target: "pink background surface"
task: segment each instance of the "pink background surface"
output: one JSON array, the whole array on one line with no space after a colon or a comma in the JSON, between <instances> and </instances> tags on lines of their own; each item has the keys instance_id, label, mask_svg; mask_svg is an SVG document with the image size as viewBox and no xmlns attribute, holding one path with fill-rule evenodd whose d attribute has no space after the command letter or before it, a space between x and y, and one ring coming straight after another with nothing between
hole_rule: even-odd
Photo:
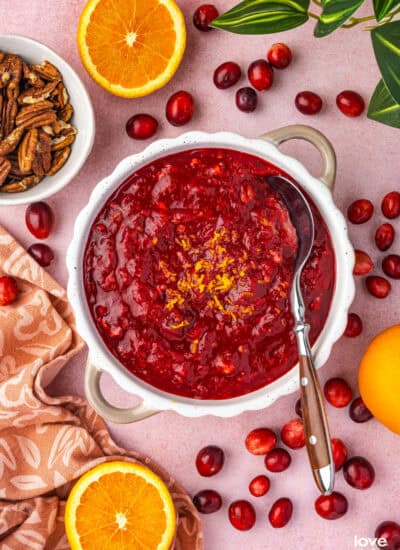
<instances>
[{"instance_id":1,"label":"pink background surface","mask_svg":"<svg viewBox=\"0 0 400 550\"><path fill-rule=\"evenodd\" d=\"M399 187L398 131L370 121L365 117L355 120L347 119L335 107L335 96L343 89L356 89L368 100L379 78L368 34L360 28L338 31L330 37L318 40L312 37L313 21L296 30L273 36L240 37L217 31L204 35L193 28L190 18L199 0L179 0L188 25L188 43L184 60L176 76L168 86L149 97L137 100L125 100L111 96L91 81L80 63L75 42L77 22L84 0L0 0L0 33L19 33L38 39L53 48L75 68L87 86L92 98L96 115L97 133L93 152L81 173L66 189L48 201L56 213L57 227L48 242L58 255L51 272L62 284L66 284L65 252L71 237L75 218L98 181L109 173L122 158L141 149L143 144L132 141L125 135L125 122L133 113L146 111L154 115L162 122L157 137L177 136L182 130L169 126L164 117L165 103L170 94L182 88L192 92L197 100L197 114L184 130L231 130L250 137L289 123L310 123L326 134L336 148L339 163L335 200L343 210L354 198L367 197L379 204L384 193ZM349 421L347 410L328 409L332 434L346 441L350 455L359 454L370 459L376 470L376 482L370 490L361 493L346 485L340 472L335 486L349 499L349 513L340 521L328 522L318 517L312 508L317 494L308 467L305 449L292 453L293 463L288 472L272 475L271 493L259 499L248 496L247 486L252 477L265 471L262 458L248 455L243 443L248 430L265 425L277 429L294 416L296 395L280 399L272 408L229 419L212 418L188 419L173 413L163 413L136 425L124 426L109 425L111 432L119 444L149 454L166 468L192 493L205 488L216 488L224 498L224 508L212 516L203 516L206 550L240 549L259 550L270 548L287 549L351 550L354 546L354 536L373 536L376 525L385 518L400 521L399 500L400 495L399 438L373 420L361 426ZM213 69L221 62L232 59L238 61L244 69L253 60L264 56L269 46L277 40L287 41L294 53L294 61L289 69L277 73L273 89L261 95L258 111L250 115L240 113L234 105L234 90L219 91L212 84ZM391 297L383 302L367 295L361 281L357 281L357 295L352 310L363 316L364 333L357 339L341 339L336 345L328 363L320 372L323 381L332 376L345 376L357 395L356 376L359 360L367 342L380 330L399 321L400 284L395 285ZM206 444L219 444L226 452L226 465L219 475L212 479L201 478L194 468L194 456ZM249 498L256 508L258 519L255 527L248 533L234 531L227 518L228 503L239 498ZM83 393L83 358L64 369L51 388L54 393ZM289 496L294 502L294 516L286 529L274 531L267 522L267 515L273 500L283 496ZM0 209L0 222L27 247L33 242L24 224L24 206ZM313 89L325 99L323 113L308 119L295 110L293 99L301 89ZM349 228L355 246L370 251L375 261L379 256L372 245L373 234L382 218L379 211L368 225ZM283 148L318 174L319 156L307 145L293 142ZM108 378L104 384L106 394L113 403L127 406L133 401ZM221 12L235 4L232 0L215 0ZM399 253L399 240L392 251ZM368 1L365 12L373 11Z\"/></svg>"}]
</instances>

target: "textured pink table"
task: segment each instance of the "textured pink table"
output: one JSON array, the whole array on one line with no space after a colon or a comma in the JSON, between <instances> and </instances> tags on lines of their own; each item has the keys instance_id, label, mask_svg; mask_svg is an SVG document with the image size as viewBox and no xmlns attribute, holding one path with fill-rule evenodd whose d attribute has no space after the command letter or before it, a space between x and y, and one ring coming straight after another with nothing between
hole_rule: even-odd
<instances>
[{"instance_id":1,"label":"textured pink table","mask_svg":"<svg viewBox=\"0 0 400 550\"><path fill-rule=\"evenodd\" d=\"M188 44L184 60L176 76L168 86L151 96L140 100L124 100L109 95L90 80L80 62L75 43L75 31L84 0L0 0L0 33L19 33L41 40L60 53L79 73L88 87L96 111L97 134L93 152L82 172L65 190L49 201L57 216L57 229L48 241L58 255L52 273L62 284L66 283L65 253L77 213L86 202L97 181L110 173L120 159L141 149L142 145L127 138L124 128L127 118L137 112L151 112L163 121L157 137L175 136L182 132L165 122L163 115L166 100L171 93L183 88L193 92L197 101L197 114L185 130L232 130L250 137L289 123L312 123L332 140L338 154L339 168L335 196L338 205L344 209L352 199L367 196L378 204L383 194L399 186L398 131L372 122L365 118L351 121L339 113L335 105L336 93L347 88L357 89L367 100L379 78L368 34L360 29L340 31L330 37L318 41L312 37L313 22L296 30L275 36L243 37L217 32L203 34L192 28L191 15L199 0L180 0L188 25ZM260 499L249 497L247 486L252 477L264 471L262 459L249 455L242 445L248 430L265 425L278 429L293 416L296 395L281 400L269 409L226 420L216 418L190 419L171 413L163 413L136 425L109 428L119 444L149 454L161 463L191 492L213 487L223 494L224 504L222 511L203 519L206 550L264 549L297 550L350 550L355 548L354 536L373 536L375 526L385 518L400 521L399 500L400 496L399 439L375 421L359 426L349 420L346 411L329 408L332 433L347 443L350 454L360 454L370 459L376 470L376 482L370 490L361 493L346 486L341 473L337 477L337 489L345 493L349 501L349 513L340 521L328 522L318 517L312 508L316 493L303 449L293 453L293 464L286 473L272 475L271 493ZM278 40L288 41L296 57L288 70L277 73L274 88L260 97L260 108L252 115L242 114L234 107L234 91L218 91L212 84L213 69L221 62L234 58L244 68L253 60L264 56L268 46ZM359 360L366 343L380 330L399 321L400 283L389 300L380 301L368 296L359 281L353 310L361 314L365 327L362 336L354 340L342 339L336 345L328 363L321 372L323 380L332 376L344 376L356 391L356 376ZM221 474L210 481L197 475L193 462L197 450L210 442L219 445L226 451L226 464ZM258 515L256 526L249 532L234 531L227 518L228 502L239 498L251 498ZM272 502L282 496L292 497L295 512L291 522L284 530L274 531L268 523L267 515ZM312 89L321 94L325 102L323 113L314 118L307 118L295 111L293 97L302 89ZM51 390L58 393L83 393L83 357L64 370ZM33 241L24 224L24 207L0 209L0 220L26 247ZM370 225L350 228L354 245L372 251L372 235L380 219L378 214ZM307 145L292 143L284 149L303 161L313 172L318 173L319 161L316 153ZM133 401L108 379L106 393L115 404L128 405ZM233 0L215 0L221 11L233 5Z\"/></svg>"}]
</instances>

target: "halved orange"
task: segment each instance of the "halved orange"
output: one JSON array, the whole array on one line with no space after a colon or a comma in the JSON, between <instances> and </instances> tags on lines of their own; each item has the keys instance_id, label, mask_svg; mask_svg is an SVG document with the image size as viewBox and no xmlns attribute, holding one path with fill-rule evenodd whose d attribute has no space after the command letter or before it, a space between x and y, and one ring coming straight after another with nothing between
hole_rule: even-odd
<instances>
[{"instance_id":1,"label":"halved orange","mask_svg":"<svg viewBox=\"0 0 400 550\"><path fill-rule=\"evenodd\" d=\"M172 498L164 482L147 467L134 463L119 461L114 461L101 464L85 473L74 486L67 501L65 513L66 534L72 550L169 550L174 537L176 524L176 515Z\"/></svg>"},{"instance_id":2,"label":"halved orange","mask_svg":"<svg viewBox=\"0 0 400 550\"><path fill-rule=\"evenodd\" d=\"M186 42L186 31L184 19L181 11L174 0L89 0L81 15L78 28L78 47L83 64L93 79L103 88L116 95L130 98L143 96L149 94L163 86L172 78L182 59Z\"/></svg>"}]
</instances>

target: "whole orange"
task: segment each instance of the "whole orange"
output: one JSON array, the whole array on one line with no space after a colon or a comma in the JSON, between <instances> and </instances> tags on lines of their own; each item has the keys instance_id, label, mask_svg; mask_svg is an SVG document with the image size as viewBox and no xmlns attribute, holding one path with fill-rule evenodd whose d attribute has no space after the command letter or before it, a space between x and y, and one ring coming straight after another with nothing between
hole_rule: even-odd
<instances>
[{"instance_id":1,"label":"whole orange","mask_svg":"<svg viewBox=\"0 0 400 550\"><path fill-rule=\"evenodd\" d=\"M383 424L394 432L400 434L400 325L395 325L378 334L370 343L365 352L360 365L359 374L359 386L362 399L374 416Z\"/></svg>"}]
</instances>

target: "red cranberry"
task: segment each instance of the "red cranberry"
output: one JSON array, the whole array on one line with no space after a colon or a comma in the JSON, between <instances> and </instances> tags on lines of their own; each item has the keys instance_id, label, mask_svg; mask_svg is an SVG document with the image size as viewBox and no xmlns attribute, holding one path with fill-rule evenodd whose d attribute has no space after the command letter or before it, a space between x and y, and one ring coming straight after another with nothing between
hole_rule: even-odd
<instances>
[{"instance_id":1,"label":"red cranberry","mask_svg":"<svg viewBox=\"0 0 400 550\"><path fill-rule=\"evenodd\" d=\"M278 69L283 69L287 67L291 63L292 59L292 53L290 49L286 44L282 43L274 43L271 47L267 54L267 58L270 64L274 67Z\"/></svg>"},{"instance_id":2,"label":"red cranberry","mask_svg":"<svg viewBox=\"0 0 400 550\"><path fill-rule=\"evenodd\" d=\"M166 110L166 116L168 120L172 125L176 126L180 126L184 125L190 121L194 113L195 106L193 96L189 93L185 91L178 91L170 97L167 103Z\"/></svg>"},{"instance_id":3,"label":"red cranberry","mask_svg":"<svg viewBox=\"0 0 400 550\"><path fill-rule=\"evenodd\" d=\"M249 452L255 455L265 455L275 447L277 442L277 438L275 434L271 429L267 428L259 428L251 431L247 436L245 442L246 447Z\"/></svg>"},{"instance_id":4,"label":"red cranberry","mask_svg":"<svg viewBox=\"0 0 400 550\"><path fill-rule=\"evenodd\" d=\"M25 215L25 219L28 230L38 239L46 239L49 235L54 225L54 215L52 210L48 204L44 202L37 202L28 206Z\"/></svg>"},{"instance_id":5,"label":"red cranberry","mask_svg":"<svg viewBox=\"0 0 400 550\"><path fill-rule=\"evenodd\" d=\"M48 245L41 243L35 243L28 248L28 252L36 261L40 266L45 267L50 265L54 259L54 254L52 250Z\"/></svg>"},{"instance_id":6,"label":"red cranberry","mask_svg":"<svg viewBox=\"0 0 400 550\"><path fill-rule=\"evenodd\" d=\"M345 90L338 95L336 99L337 106L341 112L345 115L349 117L357 117L361 115L365 108L365 103L361 95L353 91Z\"/></svg>"},{"instance_id":7,"label":"red cranberry","mask_svg":"<svg viewBox=\"0 0 400 550\"><path fill-rule=\"evenodd\" d=\"M383 548L386 550L400 550L400 525L393 521L385 521L377 526L375 533L375 537L378 539L377 544L377 548Z\"/></svg>"},{"instance_id":8,"label":"red cranberry","mask_svg":"<svg viewBox=\"0 0 400 550\"><path fill-rule=\"evenodd\" d=\"M361 397L356 397L353 401L350 406L349 413L350 418L355 422L359 423L363 423L373 418L372 414L366 406Z\"/></svg>"},{"instance_id":9,"label":"red cranberry","mask_svg":"<svg viewBox=\"0 0 400 550\"><path fill-rule=\"evenodd\" d=\"M245 500L239 500L232 503L229 507L229 518L232 525L237 529L243 531L250 530L254 526L256 519L256 514L254 509L251 503Z\"/></svg>"},{"instance_id":10,"label":"red cranberry","mask_svg":"<svg viewBox=\"0 0 400 550\"><path fill-rule=\"evenodd\" d=\"M213 513L217 511L221 508L222 504L222 500L220 494L213 490L202 490L196 494L193 498L193 502L196 508L200 513L204 514L208 514Z\"/></svg>"},{"instance_id":11,"label":"red cranberry","mask_svg":"<svg viewBox=\"0 0 400 550\"><path fill-rule=\"evenodd\" d=\"M211 445L207 446L200 450L196 458L196 466L199 474L205 477L209 477L214 475L218 473L222 468L224 463L224 454L221 448Z\"/></svg>"},{"instance_id":12,"label":"red cranberry","mask_svg":"<svg viewBox=\"0 0 400 550\"><path fill-rule=\"evenodd\" d=\"M304 428L302 420L298 419L293 419L284 425L281 431L281 439L286 445L292 449L297 449L301 448L305 446L305 439Z\"/></svg>"},{"instance_id":13,"label":"red cranberry","mask_svg":"<svg viewBox=\"0 0 400 550\"><path fill-rule=\"evenodd\" d=\"M9 305L15 301L18 294L18 290L16 282L14 278L9 276L0 276L0 306L5 306Z\"/></svg>"},{"instance_id":14,"label":"red cranberry","mask_svg":"<svg viewBox=\"0 0 400 550\"><path fill-rule=\"evenodd\" d=\"M240 67L237 63L233 62L225 62L216 68L214 74L213 80L216 87L220 89L226 89L232 86L238 82L241 76L241 71Z\"/></svg>"},{"instance_id":15,"label":"red cranberry","mask_svg":"<svg viewBox=\"0 0 400 550\"><path fill-rule=\"evenodd\" d=\"M211 4L205 4L198 7L194 13L193 18L193 23L195 27L199 30L203 32L208 32L214 30L209 25L214 19L218 17L219 13L215 6Z\"/></svg>"},{"instance_id":16,"label":"red cranberry","mask_svg":"<svg viewBox=\"0 0 400 550\"><path fill-rule=\"evenodd\" d=\"M153 136L156 132L158 127L158 123L156 119L152 116L148 114L138 114L131 117L126 124L126 131L129 137L139 140L144 140L149 138Z\"/></svg>"},{"instance_id":17,"label":"red cranberry","mask_svg":"<svg viewBox=\"0 0 400 550\"><path fill-rule=\"evenodd\" d=\"M338 408L342 408L348 405L352 398L352 391L349 385L344 379L340 378L330 378L325 384L324 389L324 393L327 400L330 404Z\"/></svg>"},{"instance_id":18,"label":"red cranberry","mask_svg":"<svg viewBox=\"0 0 400 550\"><path fill-rule=\"evenodd\" d=\"M360 335L363 329L363 326L361 318L355 313L349 313L348 315L348 319L346 327L344 334L347 337L352 337L350 338L356 337Z\"/></svg>"},{"instance_id":19,"label":"red cranberry","mask_svg":"<svg viewBox=\"0 0 400 550\"><path fill-rule=\"evenodd\" d=\"M287 525L291 518L293 510L293 506L291 500L287 498L281 498L275 501L270 510L269 515L269 520L272 527L277 528L281 528Z\"/></svg>"},{"instance_id":20,"label":"red cranberry","mask_svg":"<svg viewBox=\"0 0 400 550\"><path fill-rule=\"evenodd\" d=\"M385 274L390 277L396 279L400 279L400 255L392 254L385 257L382 262L382 268Z\"/></svg>"},{"instance_id":21,"label":"red cranberry","mask_svg":"<svg viewBox=\"0 0 400 550\"><path fill-rule=\"evenodd\" d=\"M395 233L394 227L389 223L385 223L379 226L375 234L375 243L379 250L384 251L388 250L394 241Z\"/></svg>"},{"instance_id":22,"label":"red cranberry","mask_svg":"<svg viewBox=\"0 0 400 550\"><path fill-rule=\"evenodd\" d=\"M249 485L249 490L252 495L256 497L260 497L265 495L269 491L270 485L270 481L268 477L264 475L259 475L252 479Z\"/></svg>"},{"instance_id":23,"label":"red cranberry","mask_svg":"<svg viewBox=\"0 0 400 550\"><path fill-rule=\"evenodd\" d=\"M257 95L254 89L250 87L244 87L239 89L236 93L236 104L239 110L246 112L252 112L256 109L258 100Z\"/></svg>"},{"instance_id":24,"label":"red cranberry","mask_svg":"<svg viewBox=\"0 0 400 550\"><path fill-rule=\"evenodd\" d=\"M390 219L394 219L400 215L400 192L394 191L387 194L383 199L381 206L382 212L384 216Z\"/></svg>"},{"instance_id":25,"label":"red cranberry","mask_svg":"<svg viewBox=\"0 0 400 550\"><path fill-rule=\"evenodd\" d=\"M337 438L332 438L331 441L332 453L335 467L335 471L339 471L342 467L346 461L347 457L347 449L345 445L341 439Z\"/></svg>"},{"instance_id":26,"label":"red cranberry","mask_svg":"<svg viewBox=\"0 0 400 550\"><path fill-rule=\"evenodd\" d=\"M302 418L302 408L301 399L299 398L296 402L295 407L295 411L297 415L301 418Z\"/></svg>"},{"instance_id":27,"label":"red cranberry","mask_svg":"<svg viewBox=\"0 0 400 550\"><path fill-rule=\"evenodd\" d=\"M349 207L347 213L349 221L354 224L361 224L367 222L372 216L374 209L372 202L367 199L360 199L353 202Z\"/></svg>"},{"instance_id":28,"label":"red cranberry","mask_svg":"<svg viewBox=\"0 0 400 550\"><path fill-rule=\"evenodd\" d=\"M374 265L372 260L368 254L363 251L359 250L355 250L355 264L353 270L353 275L365 275L369 273L373 269Z\"/></svg>"},{"instance_id":29,"label":"red cranberry","mask_svg":"<svg viewBox=\"0 0 400 550\"><path fill-rule=\"evenodd\" d=\"M375 471L369 461L362 457L356 456L348 460L343 467L343 475L348 484L357 489L363 490L369 488L373 484L375 477Z\"/></svg>"},{"instance_id":30,"label":"red cranberry","mask_svg":"<svg viewBox=\"0 0 400 550\"><path fill-rule=\"evenodd\" d=\"M268 470L272 472L281 472L285 470L290 466L291 462L291 457L289 453L284 449L280 448L276 448L269 452L265 457L265 465Z\"/></svg>"},{"instance_id":31,"label":"red cranberry","mask_svg":"<svg viewBox=\"0 0 400 550\"><path fill-rule=\"evenodd\" d=\"M367 288L371 295L379 299L383 299L387 297L391 290L391 283L386 279L382 277L378 276L370 276L366 278L366 284Z\"/></svg>"},{"instance_id":32,"label":"red cranberry","mask_svg":"<svg viewBox=\"0 0 400 550\"><path fill-rule=\"evenodd\" d=\"M322 108L323 103L321 97L313 92L309 91L303 91L298 93L295 99L295 104L297 108L302 114L307 115L314 115L320 112Z\"/></svg>"},{"instance_id":33,"label":"red cranberry","mask_svg":"<svg viewBox=\"0 0 400 550\"><path fill-rule=\"evenodd\" d=\"M264 91L270 89L273 83L273 70L270 64L266 61L262 59L258 59L250 64L248 71L248 77L250 82L255 89L259 91Z\"/></svg>"},{"instance_id":34,"label":"red cranberry","mask_svg":"<svg viewBox=\"0 0 400 550\"><path fill-rule=\"evenodd\" d=\"M315 509L318 514L323 518L329 520L339 519L346 513L348 508L348 504L347 500L343 494L337 492L333 492L329 495L321 495L315 502Z\"/></svg>"}]
</instances>

